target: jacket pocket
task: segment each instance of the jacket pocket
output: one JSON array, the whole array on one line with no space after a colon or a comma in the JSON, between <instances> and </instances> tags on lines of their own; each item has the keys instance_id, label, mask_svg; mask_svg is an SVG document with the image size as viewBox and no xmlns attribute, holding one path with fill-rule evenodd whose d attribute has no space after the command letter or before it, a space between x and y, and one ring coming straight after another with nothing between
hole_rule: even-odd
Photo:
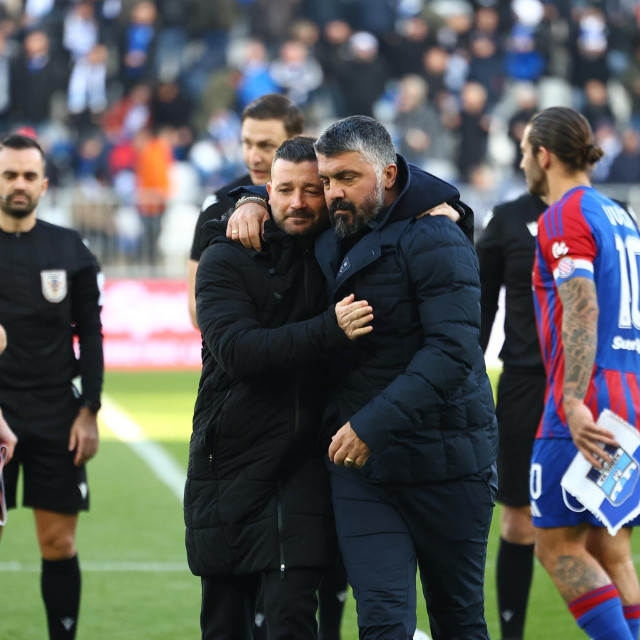
<instances>
[{"instance_id":1,"label":"jacket pocket","mask_svg":"<svg viewBox=\"0 0 640 640\"><path fill-rule=\"evenodd\" d=\"M220 428L219 419L223 409L230 395L232 390L229 389L218 406L213 412L206 425L204 433L204 446L206 451L212 456L215 454L220 435ZM212 400L212 405L214 404Z\"/></svg>"}]
</instances>

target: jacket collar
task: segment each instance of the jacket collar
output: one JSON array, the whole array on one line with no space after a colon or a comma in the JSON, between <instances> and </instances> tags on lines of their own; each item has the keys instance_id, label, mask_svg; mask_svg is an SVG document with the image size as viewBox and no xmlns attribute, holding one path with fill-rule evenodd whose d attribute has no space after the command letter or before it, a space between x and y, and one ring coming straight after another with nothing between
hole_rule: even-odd
<instances>
[{"instance_id":1,"label":"jacket collar","mask_svg":"<svg viewBox=\"0 0 640 640\"><path fill-rule=\"evenodd\" d=\"M379 258L382 253L382 239L392 242L417 215L443 202L459 202L459 192L455 187L413 165L409 164L404 157L398 154L397 158L399 191L397 197L393 203L381 211L379 215L368 224L370 230L345 253L343 242L331 228L327 230L316 240L316 257L333 293L349 278ZM391 224L405 222L397 226L394 234L389 228Z\"/></svg>"}]
</instances>

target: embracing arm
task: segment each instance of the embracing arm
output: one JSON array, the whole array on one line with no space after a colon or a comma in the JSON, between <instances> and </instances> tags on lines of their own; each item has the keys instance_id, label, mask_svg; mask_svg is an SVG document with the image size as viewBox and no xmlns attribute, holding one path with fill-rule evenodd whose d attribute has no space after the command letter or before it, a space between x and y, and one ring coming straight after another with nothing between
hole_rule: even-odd
<instances>
[{"instance_id":1,"label":"embracing arm","mask_svg":"<svg viewBox=\"0 0 640 640\"><path fill-rule=\"evenodd\" d=\"M196 286L197 319L205 342L215 359L226 372L235 379L250 379L284 371L290 368L322 360L326 355L327 350L341 348L349 344L349 340L337 323L334 307L308 320L295 322L274 328L265 328L260 325L256 303L249 292L249 286L242 274L247 265L242 262L241 249L228 244L210 246L204 253L197 273ZM253 288L259 284L252 282Z\"/></svg>"},{"instance_id":2,"label":"embracing arm","mask_svg":"<svg viewBox=\"0 0 640 640\"><path fill-rule=\"evenodd\" d=\"M562 327L562 338L565 364L563 394L563 408L574 443L590 464L597 467L601 466L594 454L609 460L611 459L603 452L598 443L616 444L611 432L597 426L590 411L583 401L585 397L593 371L597 347L597 330L599 310L595 283L589 278L575 277L561 284L557 289L563 306Z\"/></svg>"},{"instance_id":3,"label":"embracing arm","mask_svg":"<svg viewBox=\"0 0 640 640\"><path fill-rule=\"evenodd\" d=\"M227 238L240 243L246 248L251 248L257 251L261 249L264 232L264 224L270 217L267 205L268 197L266 186L262 185L237 187L227 195L235 202L235 208L228 222L227 231Z\"/></svg>"}]
</instances>

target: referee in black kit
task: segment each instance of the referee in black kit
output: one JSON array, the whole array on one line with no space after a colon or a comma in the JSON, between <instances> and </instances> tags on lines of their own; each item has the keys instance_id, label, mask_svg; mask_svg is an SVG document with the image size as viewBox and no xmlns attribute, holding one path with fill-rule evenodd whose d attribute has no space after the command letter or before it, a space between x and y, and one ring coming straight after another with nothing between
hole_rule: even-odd
<instances>
[{"instance_id":1,"label":"referee in black kit","mask_svg":"<svg viewBox=\"0 0 640 640\"><path fill-rule=\"evenodd\" d=\"M6 421L18 438L13 458L4 469L7 507L16 507L16 488L20 466L23 474L23 503L34 510L37 537L42 557L41 590L46 610L50 640L67 640L75 637L79 607L81 578L75 543L78 511L88 509L89 499L85 463L96 454L98 446L97 418L103 379L103 360L100 309L99 265L76 232L36 219L36 207L47 186L43 151L34 139L20 135L9 135L0 141L0 323L6 328L8 347L0 359L0 408ZM73 345L74 335L79 339L80 358L76 358ZM82 384L82 394L71 383L79 374Z\"/></svg>"},{"instance_id":2,"label":"referee in black kit","mask_svg":"<svg viewBox=\"0 0 640 640\"><path fill-rule=\"evenodd\" d=\"M500 541L496 574L502 640L517 640L523 637L526 610L533 570L534 534L529 503L529 467L534 438L543 408L546 380L536 328L531 278L535 254L538 219L547 206L538 196L526 194L516 199L495 207L476 246L480 267L481 291L481 348L486 351L497 309L501 286L505 285L506 301L504 332L505 338L500 354L504 367L498 384L496 413L499 429L498 473L499 485L497 500L501 505Z\"/></svg>"}]
</instances>

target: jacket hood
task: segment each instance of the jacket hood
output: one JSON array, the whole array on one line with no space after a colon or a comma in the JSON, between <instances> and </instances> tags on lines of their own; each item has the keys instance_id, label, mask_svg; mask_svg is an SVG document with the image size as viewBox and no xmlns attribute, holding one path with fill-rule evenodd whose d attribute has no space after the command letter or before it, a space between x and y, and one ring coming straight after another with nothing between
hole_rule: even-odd
<instances>
[{"instance_id":1,"label":"jacket hood","mask_svg":"<svg viewBox=\"0 0 640 640\"><path fill-rule=\"evenodd\" d=\"M403 156L397 154L398 177L399 193L395 201L387 208L381 214L371 225L372 228L379 228L388 223L413 218L443 202L450 204L455 207L460 205L460 194L457 188L441 179L408 162Z\"/></svg>"}]
</instances>

